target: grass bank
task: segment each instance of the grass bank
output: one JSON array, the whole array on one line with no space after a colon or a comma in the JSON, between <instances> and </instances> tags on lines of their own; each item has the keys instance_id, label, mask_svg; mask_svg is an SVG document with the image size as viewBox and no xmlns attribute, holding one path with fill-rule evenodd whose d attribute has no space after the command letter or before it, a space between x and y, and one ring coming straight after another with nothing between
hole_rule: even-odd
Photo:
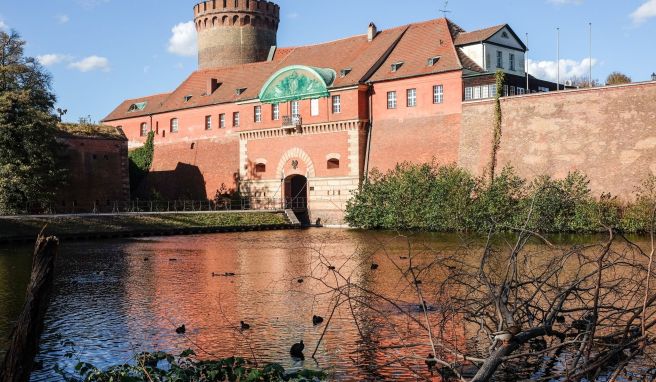
<instances>
[{"instance_id":1,"label":"grass bank","mask_svg":"<svg viewBox=\"0 0 656 382\"><path fill-rule=\"evenodd\" d=\"M43 227L47 225L46 234L75 239L127 236L162 235L229 231L245 229L282 228L289 224L283 213L269 212L209 212L205 213L149 214L128 214L112 215L38 216L0 217L0 242L32 240Z\"/></svg>"}]
</instances>

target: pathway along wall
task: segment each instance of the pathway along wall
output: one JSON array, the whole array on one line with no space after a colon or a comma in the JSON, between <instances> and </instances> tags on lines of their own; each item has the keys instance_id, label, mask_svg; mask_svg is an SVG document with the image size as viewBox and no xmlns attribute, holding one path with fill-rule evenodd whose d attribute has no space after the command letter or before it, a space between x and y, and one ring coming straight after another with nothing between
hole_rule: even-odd
<instances>
[{"instance_id":1,"label":"pathway along wall","mask_svg":"<svg viewBox=\"0 0 656 382\"><path fill-rule=\"evenodd\" d=\"M501 146L498 155L500 167L510 163L521 176L531 179L538 175L547 174L557 177L565 177L569 171L580 170L588 175L593 195L608 192L627 200L633 196L636 186L649 174L656 174L656 82L600 88L537 94L502 99L503 124ZM494 117L494 102L490 101L464 102L459 147L459 164L480 176L489 164Z\"/></svg>"}]
</instances>

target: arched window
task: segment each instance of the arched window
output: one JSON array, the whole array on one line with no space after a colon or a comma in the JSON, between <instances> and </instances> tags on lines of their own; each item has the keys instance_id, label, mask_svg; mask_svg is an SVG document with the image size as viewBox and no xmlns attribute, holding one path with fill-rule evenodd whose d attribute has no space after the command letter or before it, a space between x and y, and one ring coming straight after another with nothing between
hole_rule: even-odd
<instances>
[{"instance_id":1,"label":"arched window","mask_svg":"<svg viewBox=\"0 0 656 382\"><path fill-rule=\"evenodd\" d=\"M228 23L228 18L229 20L228 16L223 16L222 21L222 25L227 25Z\"/></svg>"},{"instance_id":2,"label":"arched window","mask_svg":"<svg viewBox=\"0 0 656 382\"><path fill-rule=\"evenodd\" d=\"M249 17L248 15L244 17L243 21L243 25L250 25L251 21L250 15Z\"/></svg>"},{"instance_id":3,"label":"arched window","mask_svg":"<svg viewBox=\"0 0 656 382\"><path fill-rule=\"evenodd\" d=\"M232 20L232 25L237 25L239 20L239 16L235 15Z\"/></svg>"},{"instance_id":4,"label":"arched window","mask_svg":"<svg viewBox=\"0 0 656 382\"><path fill-rule=\"evenodd\" d=\"M339 169L340 165L340 160L336 158L329 158L327 162L327 169Z\"/></svg>"},{"instance_id":5,"label":"arched window","mask_svg":"<svg viewBox=\"0 0 656 382\"><path fill-rule=\"evenodd\" d=\"M266 164L262 163L257 163L255 166L255 173L265 173L266 171Z\"/></svg>"},{"instance_id":6,"label":"arched window","mask_svg":"<svg viewBox=\"0 0 656 382\"><path fill-rule=\"evenodd\" d=\"M191 145L190 149L193 150L195 147L195 143L191 143Z\"/></svg>"}]
</instances>

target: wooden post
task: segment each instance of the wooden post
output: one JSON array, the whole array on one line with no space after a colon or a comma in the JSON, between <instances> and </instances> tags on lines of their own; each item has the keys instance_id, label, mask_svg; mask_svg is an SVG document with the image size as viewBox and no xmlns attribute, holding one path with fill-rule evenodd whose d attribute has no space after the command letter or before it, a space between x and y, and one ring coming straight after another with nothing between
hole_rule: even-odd
<instances>
[{"instance_id":1,"label":"wooden post","mask_svg":"<svg viewBox=\"0 0 656 382\"><path fill-rule=\"evenodd\" d=\"M43 321L48 306L54 278L54 261L58 253L59 241L56 237L46 237L41 233L37 239L35 246L30 282L28 286L25 304L16 326L13 331L10 346L0 369L0 382L25 382L29 381L34 359L37 354L40 336L43 328Z\"/></svg>"}]
</instances>

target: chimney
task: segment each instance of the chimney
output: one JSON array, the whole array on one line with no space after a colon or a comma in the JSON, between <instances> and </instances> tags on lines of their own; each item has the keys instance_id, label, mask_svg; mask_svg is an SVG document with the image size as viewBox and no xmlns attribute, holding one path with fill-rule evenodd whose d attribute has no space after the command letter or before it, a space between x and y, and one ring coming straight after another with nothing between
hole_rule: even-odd
<instances>
[{"instance_id":1,"label":"chimney","mask_svg":"<svg viewBox=\"0 0 656 382\"><path fill-rule=\"evenodd\" d=\"M378 31L376 26L372 21L369 25L368 30L368 41L370 42L375 38L378 33Z\"/></svg>"},{"instance_id":2,"label":"chimney","mask_svg":"<svg viewBox=\"0 0 656 382\"><path fill-rule=\"evenodd\" d=\"M220 84L216 78L209 78L207 82L207 87L206 91L207 95L211 95L219 88Z\"/></svg>"}]
</instances>

